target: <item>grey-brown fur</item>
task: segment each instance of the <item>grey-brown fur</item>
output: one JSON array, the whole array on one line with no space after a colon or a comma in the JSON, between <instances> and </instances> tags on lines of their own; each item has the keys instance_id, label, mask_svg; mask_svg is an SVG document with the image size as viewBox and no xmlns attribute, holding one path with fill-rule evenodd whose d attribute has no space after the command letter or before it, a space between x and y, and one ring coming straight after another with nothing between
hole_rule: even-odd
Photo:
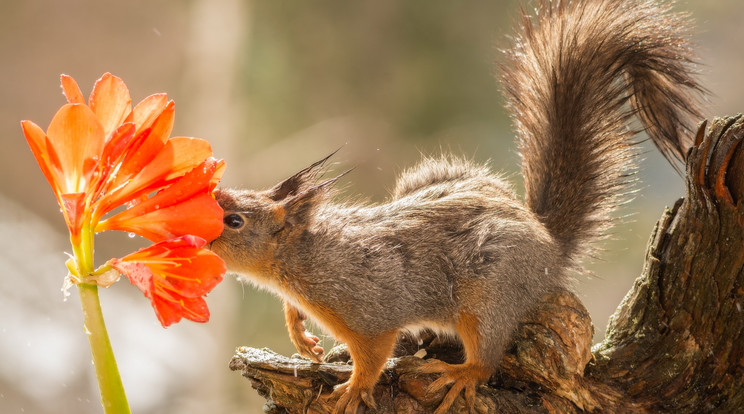
<instances>
[{"instance_id":1,"label":"grey-brown fur","mask_svg":"<svg viewBox=\"0 0 744 414\"><path fill-rule=\"evenodd\" d=\"M690 93L700 89L690 76L691 55L685 37L685 19L652 1L634 0L588 1L541 3L538 19L523 18L521 31L503 66L502 80L518 134L526 192L525 203L518 200L510 186L486 167L451 156L428 158L400 175L391 199L380 205L366 206L337 204L328 197L329 183L316 181L321 162L267 191L221 190L216 195L227 216L238 213L246 225L238 230L227 228L211 247L227 261L228 268L273 291L339 336L346 331L326 322L319 312L304 309L298 297L340 316L348 329L364 338L374 338L383 333L425 325L451 333L464 313L477 316L478 348L469 358L492 372L497 368L503 351L519 318L546 293L565 285L567 271L609 227L611 213L627 183L625 175L633 163L628 120L636 111L647 130L668 158L682 158L688 146L689 115L698 113Z\"/></svg>"}]
</instances>

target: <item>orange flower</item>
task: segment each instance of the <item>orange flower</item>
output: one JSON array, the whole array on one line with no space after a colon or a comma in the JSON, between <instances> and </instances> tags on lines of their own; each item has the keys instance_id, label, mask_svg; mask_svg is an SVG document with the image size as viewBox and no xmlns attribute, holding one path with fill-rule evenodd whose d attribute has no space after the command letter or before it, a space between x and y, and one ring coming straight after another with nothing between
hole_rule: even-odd
<instances>
[{"instance_id":1,"label":"orange flower","mask_svg":"<svg viewBox=\"0 0 744 414\"><path fill-rule=\"evenodd\" d=\"M74 79L65 75L61 76L62 89L69 103L63 106L53 118L46 134L32 121L23 121L22 126L28 142L43 172L53 189L64 214L73 242L79 241L82 226L87 220L94 229L105 214L125 203L146 199L148 194L164 188L204 162L212 153L208 142L202 139L179 137L169 138L173 125L175 105L165 94L153 94L132 108L128 90L122 80L108 73L95 83L87 106ZM196 235L214 239L216 226L221 226L221 218L211 215L210 228ZM219 163L212 180L218 181L224 165ZM86 212L91 215L89 219L83 218ZM158 226L157 222L151 221L150 226ZM210 210L218 208L215 201Z\"/></svg>"},{"instance_id":2,"label":"orange flower","mask_svg":"<svg viewBox=\"0 0 744 414\"><path fill-rule=\"evenodd\" d=\"M185 236L178 238L160 242L119 259L112 259L107 264L122 273L150 299L158 319L164 327L179 321L182 317L198 322L206 322L209 318L209 311L203 297L220 282L226 270L224 262L215 253L203 248L206 240L193 236Z\"/></svg>"},{"instance_id":3,"label":"orange flower","mask_svg":"<svg viewBox=\"0 0 744 414\"><path fill-rule=\"evenodd\" d=\"M124 274L152 300L159 319L166 326L183 318L205 322L209 314L203 297L222 277L226 269L221 259L202 246L222 232L222 211L212 194L224 170L224 161L213 159L209 142L197 138L169 137L173 127L175 104L164 94L151 95L132 108L129 92L122 79L106 73L96 82L87 104L74 78L61 75L62 89L68 102L55 114L46 133L31 121L22 121L22 128L33 153L60 204L69 229L78 267L76 281L100 281L92 270L93 232L120 230L136 233L158 243L121 259L112 259L109 264ZM128 208L106 218L106 214L125 204Z\"/></svg>"}]
</instances>

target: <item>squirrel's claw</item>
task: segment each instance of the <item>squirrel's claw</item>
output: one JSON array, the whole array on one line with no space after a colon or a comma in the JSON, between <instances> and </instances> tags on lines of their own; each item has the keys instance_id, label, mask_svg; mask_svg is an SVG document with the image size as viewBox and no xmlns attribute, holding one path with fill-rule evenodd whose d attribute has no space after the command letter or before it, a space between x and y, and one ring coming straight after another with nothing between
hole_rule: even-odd
<instances>
[{"instance_id":1,"label":"squirrel's claw","mask_svg":"<svg viewBox=\"0 0 744 414\"><path fill-rule=\"evenodd\" d=\"M300 355L309 358L315 362L321 363L324 352L323 348L318 346L320 339L316 336L305 330L304 321L308 318L302 311L286 302L285 301L284 307L286 323L288 328L290 339Z\"/></svg>"},{"instance_id":2,"label":"squirrel's claw","mask_svg":"<svg viewBox=\"0 0 744 414\"><path fill-rule=\"evenodd\" d=\"M466 412L475 413L476 399L476 387L485 381L480 374L480 369L467 364L453 365L437 360L434 360L418 368L418 371L422 373L441 373L441 376L431 383L427 389L427 396L441 392L447 385L452 384L451 388L447 392L434 414L444 414L448 412L460 393L464 393Z\"/></svg>"},{"instance_id":3,"label":"squirrel's claw","mask_svg":"<svg viewBox=\"0 0 744 414\"><path fill-rule=\"evenodd\" d=\"M335 388L329 399L338 398L334 411L334 414L356 414L359 407L362 402L371 409L376 409L376 405L372 393L372 389L364 389L352 386L348 381L335 387Z\"/></svg>"},{"instance_id":4,"label":"squirrel's claw","mask_svg":"<svg viewBox=\"0 0 744 414\"><path fill-rule=\"evenodd\" d=\"M296 341L294 341L298 353L303 356L312 359L314 362L321 363L324 355L324 349L318 345L320 339L316 336L315 336L306 332Z\"/></svg>"}]
</instances>

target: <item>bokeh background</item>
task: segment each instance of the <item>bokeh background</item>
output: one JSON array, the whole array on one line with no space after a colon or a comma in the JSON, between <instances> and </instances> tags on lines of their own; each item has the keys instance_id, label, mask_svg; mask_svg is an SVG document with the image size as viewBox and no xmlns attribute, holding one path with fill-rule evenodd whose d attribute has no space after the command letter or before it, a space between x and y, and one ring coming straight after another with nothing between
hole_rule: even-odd
<instances>
[{"instance_id":1,"label":"bokeh background","mask_svg":"<svg viewBox=\"0 0 744 414\"><path fill-rule=\"evenodd\" d=\"M379 0L347 1L134 0L130 1L54 0L1 1L0 6L0 139L0 333L0 413L101 413L76 291L65 301L61 290L68 243L62 217L22 135L18 121L29 118L44 128L64 100L57 83L60 72L75 76L86 95L97 78L107 70L125 79L135 102L154 92L166 92L177 102L175 134L210 139L216 156L228 160L224 186L267 187L338 148L335 170L356 169L343 179L342 199L384 201L397 173L424 155L449 151L493 164L521 188L513 136L494 74L498 50L505 47L520 8L516 1ZM146 298L124 280L101 292L105 316L133 413L261 413L263 402L241 376L226 367L236 345L267 347L288 355L294 351L284 329L279 300L228 277L208 298L213 320L203 325L185 321L166 329L160 327ZM629 218L616 230L601 259L592 265L596 277L577 277L576 288L592 314L600 340L608 318L641 271L646 239L663 209L682 195L681 178L646 145L638 199L620 211ZM744 54L742 50L744 2L737 0L681 0L676 8L691 11L697 22L703 83L714 93L705 116L734 114L744 109ZM98 262L145 245L144 240L106 234L97 243ZM324 338L325 347L333 346L333 338Z\"/></svg>"}]
</instances>

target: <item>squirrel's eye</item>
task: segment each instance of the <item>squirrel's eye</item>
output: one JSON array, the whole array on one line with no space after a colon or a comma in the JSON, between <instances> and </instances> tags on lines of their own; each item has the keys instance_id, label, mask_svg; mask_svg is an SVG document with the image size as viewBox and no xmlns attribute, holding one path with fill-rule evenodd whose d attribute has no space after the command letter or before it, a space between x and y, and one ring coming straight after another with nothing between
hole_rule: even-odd
<instances>
[{"instance_id":1,"label":"squirrel's eye","mask_svg":"<svg viewBox=\"0 0 744 414\"><path fill-rule=\"evenodd\" d=\"M229 228L233 229L237 229L243 226L244 224L244 219L238 214L233 213L226 216L223 219L224 224Z\"/></svg>"}]
</instances>

